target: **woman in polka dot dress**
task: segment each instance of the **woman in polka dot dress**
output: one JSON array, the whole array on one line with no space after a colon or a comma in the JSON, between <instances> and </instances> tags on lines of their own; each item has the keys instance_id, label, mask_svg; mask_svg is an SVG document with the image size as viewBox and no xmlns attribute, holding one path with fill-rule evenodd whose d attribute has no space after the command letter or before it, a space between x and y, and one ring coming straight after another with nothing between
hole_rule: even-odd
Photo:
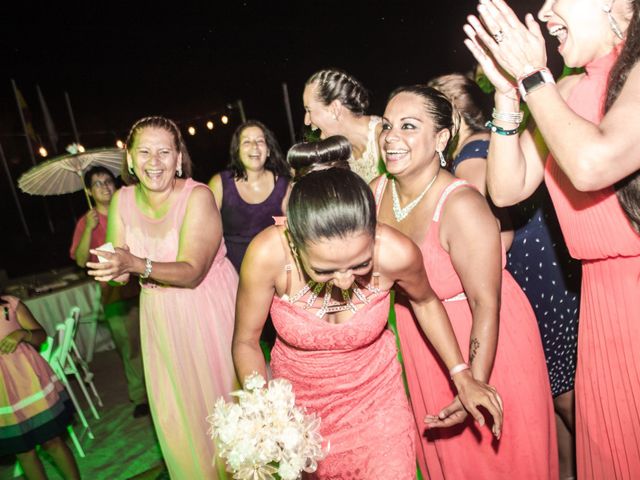
<instances>
[{"instance_id":1,"label":"woman in polka dot dress","mask_svg":"<svg viewBox=\"0 0 640 480\"><path fill-rule=\"evenodd\" d=\"M521 286L533 307L541 333L556 413L561 472L569 474L573 471L574 381L576 365L580 278L580 263L570 257L562 236L556 216L546 188L543 183L532 197L516 205L496 212L501 220L508 219L514 232L507 260L507 269ZM486 163L490 134L484 124L490 115L491 97L483 93L473 81L460 74L450 74L431 80L430 85L440 90L450 98L460 113L461 121L459 140L453 153L451 170L456 176L471 182L486 196Z\"/></svg>"}]
</instances>

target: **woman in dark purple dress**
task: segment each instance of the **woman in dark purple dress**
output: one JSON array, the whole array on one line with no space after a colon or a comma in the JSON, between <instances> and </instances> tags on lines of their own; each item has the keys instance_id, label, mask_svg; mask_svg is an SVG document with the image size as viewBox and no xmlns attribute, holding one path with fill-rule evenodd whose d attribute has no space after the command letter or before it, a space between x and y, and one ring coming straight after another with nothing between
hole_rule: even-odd
<instances>
[{"instance_id":1,"label":"woman in dark purple dress","mask_svg":"<svg viewBox=\"0 0 640 480\"><path fill-rule=\"evenodd\" d=\"M250 120L238 126L232 137L230 147L230 160L227 170L213 176L209 183L221 212L223 224L223 231L228 257L239 272L246 249L253 238L266 227L273 224L273 217L284 215L289 189L290 171L274 134L260 121Z\"/></svg>"}]
</instances>

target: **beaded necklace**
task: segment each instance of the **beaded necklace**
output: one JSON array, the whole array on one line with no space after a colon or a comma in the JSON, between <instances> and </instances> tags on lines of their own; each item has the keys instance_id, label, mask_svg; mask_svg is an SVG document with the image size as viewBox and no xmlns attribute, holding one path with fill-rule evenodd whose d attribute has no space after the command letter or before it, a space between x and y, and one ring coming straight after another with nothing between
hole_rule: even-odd
<instances>
[{"instance_id":1,"label":"beaded necklace","mask_svg":"<svg viewBox=\"0 0 640 480\"><path fill-rule=\"evenodd\" d=\"M425 189L412 201L404 207L400 207L400 202L396 187L395 179L391 178L393 208L393 213L397 222L400 222L406 218L409 214L419 203L433 185L439 173L440 169L439 168L435 175L427 185Z\"/></svg>"}]
</instances>

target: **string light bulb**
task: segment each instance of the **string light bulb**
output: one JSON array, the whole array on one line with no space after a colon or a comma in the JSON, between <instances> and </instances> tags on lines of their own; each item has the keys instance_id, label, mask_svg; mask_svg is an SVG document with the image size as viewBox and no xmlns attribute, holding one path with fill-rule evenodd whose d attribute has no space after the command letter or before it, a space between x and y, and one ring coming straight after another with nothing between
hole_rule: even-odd
<instances>
[{"instance_id":1,"label":"string light bulb","mask_svg":"<svg viewBox=\"0 0 640 480\"><path fill-rule=\"evenodd\" d=\"M48 153L45 147L41 146L38 151L41 156L43 157L47 157Z\"/></svg>"},{"instance_id":2,"label":"string light bulb","mask_svg":"<svg viewBox=\"0 0 640 480\"><path fill-rule=\"evenodd\" d=\"M187 130L189 134L189 135L194 136L196 132L196 131L195 127L191 126L189 126Z\"/></svg>"},{"instance_id":3,"label":"string light bulb","mask_svg":"<svg viewBox=\"0 0 640 480\"><path fill-rule=\"evenodd\" d=\"M224 115L221 118L221 122L225 125L227 125L229 121L229 120L228 116Z\"/></svg>"},{"instance_id":4,"label":"string light bulb","mask_svg":"<svg viewBox=\"0 0 640 480\"><path fill-rule=\"evenodd\" d=\"M85 147L83 145L79 144L78 143L77 149L78 147L78 152L85 152Z\"/></svg>"},{"instance_id":5,"label":"string light bulb","mask_svg":"<svg viewBox=\"0 0 640 480\"><path fill-rule=\"evenodd\" d=\"M116 142L116 144L117 148L122 149L124 148L124 142L123 144L122 140L118 139Z\"/></svg>"},{"instance_id":6,"label":"string light bulb","mask_svg":"<svg viewBox=\"0 0 640 480\"><path fill-rule=\"evenodd\" d=\"M208 122L207 120L206 126L209 130L213 130L214 126L214 124L210 119Z\"/></svg>"}]
</instances>

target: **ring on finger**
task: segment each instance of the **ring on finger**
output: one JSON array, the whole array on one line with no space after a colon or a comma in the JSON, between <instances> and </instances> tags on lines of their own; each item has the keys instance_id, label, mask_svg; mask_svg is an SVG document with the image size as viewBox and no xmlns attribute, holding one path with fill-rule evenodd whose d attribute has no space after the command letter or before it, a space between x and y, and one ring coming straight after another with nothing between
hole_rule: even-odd
<instances>
[{"instance_id":1,"label":"ring on finger","mask_svg":"<svg viewBox=\"0 0 640 480\"><path fill-rule=\"evenodd\" d=\"M502 30L500 30L498 31L492 35L494 39L498 44L502 42L504 39L504 34Z\"/></svg>"}]
</instances>

